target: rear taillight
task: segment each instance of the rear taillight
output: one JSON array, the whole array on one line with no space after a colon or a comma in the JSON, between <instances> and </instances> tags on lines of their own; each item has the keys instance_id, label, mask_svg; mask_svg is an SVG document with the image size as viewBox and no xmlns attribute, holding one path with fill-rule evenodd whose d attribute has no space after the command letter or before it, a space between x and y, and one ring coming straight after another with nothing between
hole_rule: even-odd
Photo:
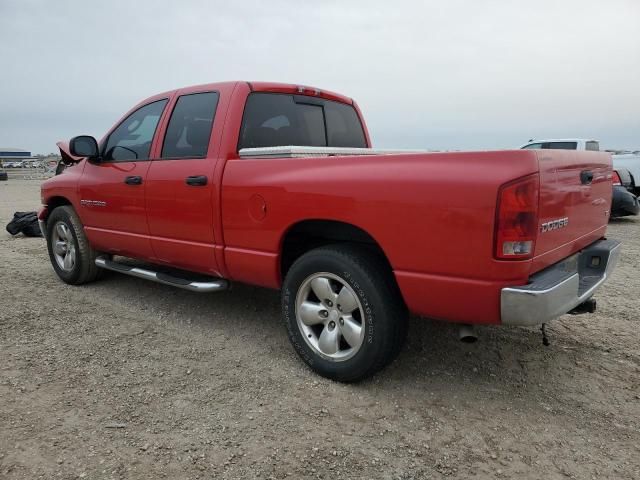
<instances>
[{"instance_id":1,"label":"rear taillight","mask_svg":"<svg viewBox=\"0 0 640 480\"><path fill-rule=\"evenodd\" d=\"M499 192L497 206L495 238L495 257L499 259L527 259L533 256L534 248L537 235L539 184L538 174L534 174L503 185Z\"/></svg>"},{"instance_id":2,"label":"rear taillight","mask_svg":"<svg viewBox=\"0 0 640 480\"><path fill-rule=\"evenodd\" d=\"M612 184L615 185L622 185L621 179L620 178L618 172L614 170L613 172L612 179Z\"/></svg>"}]
</instances>

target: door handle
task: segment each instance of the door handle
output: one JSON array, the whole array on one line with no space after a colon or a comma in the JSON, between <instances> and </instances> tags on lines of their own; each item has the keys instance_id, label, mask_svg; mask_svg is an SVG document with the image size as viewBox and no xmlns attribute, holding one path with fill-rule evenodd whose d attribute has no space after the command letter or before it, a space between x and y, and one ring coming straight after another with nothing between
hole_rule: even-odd
<instances>
[{"instance_id":1,"label":"door handle","mask_svg":"<svg viewBox=\"0 0 640 480\"><path fill-rule=\"evenodd\" d=\"M125 183L129 185L141 185L142 183L142 177L140 176L127 176L125 179Z\"/></svg>"},{"instance_id":2,"label":"door handle","mask_svg":"<svg viewBox=\"0 0 640 480\"><path fill-rule=\"evenodd\" d=\"M207 185L208 177L203 175L199 175L197 176L190 176L185 179L185 183L188 185L193 186L203 186Z\"/></svg>"},{"instance_id":3,"label":"door handle","mask_svg":"<svg viewBox=\"0 0 640 480\"><path fill-rule=\"evenodd\" d=\"M580 173L580 175L581 183L584 185L588 185L592 183L593 179L593 172L589 170L585 170Z\"/></svg>"}]
</instances>

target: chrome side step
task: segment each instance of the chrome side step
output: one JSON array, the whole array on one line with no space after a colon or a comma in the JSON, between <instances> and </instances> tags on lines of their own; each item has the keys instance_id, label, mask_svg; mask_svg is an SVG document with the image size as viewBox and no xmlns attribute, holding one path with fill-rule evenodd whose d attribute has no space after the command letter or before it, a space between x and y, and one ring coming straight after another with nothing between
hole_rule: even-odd
<instances>
[{"instance_id":1,"label":"chrome side step","mask_svg":"<svg viewBox=\"0 0 640 480\"><path fill-rule=\"evenodd\" d=\"M97 257L94 262L98 267L144 279L188 290L202 293L227 290L230 284L226 279L220 278L212 278L211 281L193 281L161 272L157 272L143 268L128 265L115 262L104 257Z\"/></svg>"}]
</instances>

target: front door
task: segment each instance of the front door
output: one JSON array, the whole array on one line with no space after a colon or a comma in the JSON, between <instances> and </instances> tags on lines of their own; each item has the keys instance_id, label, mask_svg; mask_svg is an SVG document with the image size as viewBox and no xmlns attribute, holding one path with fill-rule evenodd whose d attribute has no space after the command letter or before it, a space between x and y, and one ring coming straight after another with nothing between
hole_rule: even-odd
<instances>
[{"instance_id":1,"label":"front door","mask_svg":"<svg viewBox=\"0 0 640 480\"><path fill-rule=\"evenodd\" d=\"M85 231L92 245L95 249L130 257L148 259L153 257L146 220L145 201L145 185L150 164L149 160L152 141L160 118L168 100L162 99L140 107L124 119L109 135L103 143L100 162L86 162L79 184L80 201L79 214L85 226Z\"/></svg>"},{"instance_id":2,"label":"front door","mask_svg":"<svg viewBox=\"0 0 640 480\"><path fill-rule=\"evenodd\" d=\"M151 163L146 182L146 198L147 218L152 246L158 261L186 269L219 276L220 272L215 259L214 214L218 207L218 189L214 180L215 156L211 133L219 97L218 92L198 92L178 96L166 128L158 156Z\"/></svg>"}]
</instances>

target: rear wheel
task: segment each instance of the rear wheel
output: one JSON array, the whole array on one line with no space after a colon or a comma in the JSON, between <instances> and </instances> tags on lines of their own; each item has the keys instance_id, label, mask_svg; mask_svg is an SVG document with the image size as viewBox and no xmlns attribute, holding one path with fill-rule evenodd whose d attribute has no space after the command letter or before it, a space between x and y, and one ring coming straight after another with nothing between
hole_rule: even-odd
<instances>
[{"instance_id":1,"label":"rear wheel","mask_svg":"<svg viewBox=\"0 0 640 480\"><path fill-rule=\"evenodd\" d=\"M79 218L71 206L62 206L54 209L47 219L47 242L50 259L56 274L66 283L77 285L95 280L100 275L100 269L94 264L97 253L90 246Z\"/></svg>"},{"instance_id":2,"label":"rear wheel","mask_svg":"<svg viewBox=\"0 0 640 480\"><path fill-rule=\"evenodd\" d=\"M349 245L338 245L315 249L300 257L289 270L284 281L282 303L284 319L291 342L299 355L314 371L328 378L347 382L360 380L373 374L391 362L400 350L406 336L407 313L390 270L379 256L361 247Z\"/></svg>"}]
</instances>

